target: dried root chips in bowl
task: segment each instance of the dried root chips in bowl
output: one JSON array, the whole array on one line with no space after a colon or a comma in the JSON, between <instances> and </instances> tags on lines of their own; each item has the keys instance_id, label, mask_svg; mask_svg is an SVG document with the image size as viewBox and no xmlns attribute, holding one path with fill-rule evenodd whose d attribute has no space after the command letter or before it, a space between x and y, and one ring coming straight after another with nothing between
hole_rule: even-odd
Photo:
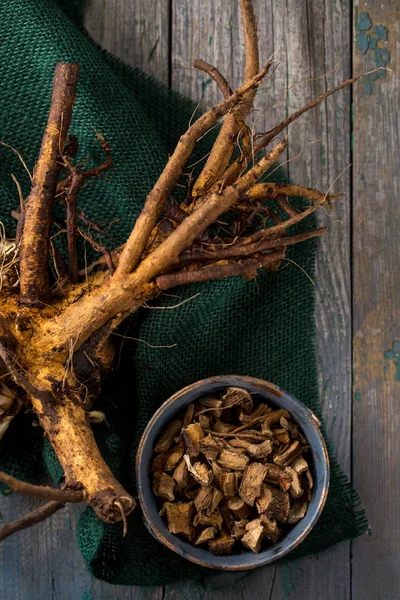
<instances>
[{"instance_id":1,"label":"dried root chips in bowl","mask_svg":"<svg viewBox=\"0 0 400 600\"><path fill-rule=\"evenodd\" d=\"M248 569L267 564L287 554L308 535L322 511L327 495L329 480L329 463L318 420L311 411L289 394L267 382L253 378L236 376L220 376L200 381L180 391L164 403L152 418L143 434L137 455L136 467L139 498L147 527L160 542L187 559L210 568L233 570Z\"/></svg>"}]
</instances>

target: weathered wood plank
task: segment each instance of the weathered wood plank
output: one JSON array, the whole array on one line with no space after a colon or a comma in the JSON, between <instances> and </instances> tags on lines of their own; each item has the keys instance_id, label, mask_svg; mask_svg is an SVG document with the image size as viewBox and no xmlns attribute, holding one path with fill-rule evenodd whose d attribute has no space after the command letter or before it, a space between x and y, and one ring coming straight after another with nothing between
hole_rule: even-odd
<instances>
[{"instance_id":1,"label":"weathered wood plank","mask_svg":"<svg viewBox=\"0 0 400 600\"><path fill-rule=\"evenodd\" d=\"M89 600L93 598L97 600L161 600L163 587L148 590L132 587L110 585L92 578L87 570L77 545L76 527L80 509L69 506L47 521L33 528L19 533L0 543L0 598L10 600L25 600L40 598L58 600ZM41 502L17 496L10 498L0 498L0 510L2 521L7 522L17 518L37 506Z\"/></svg>"},{"instance_id":2,"label":"weathered wood plank","mask_svg":"<svg viewBox=\"0 0 400 600\"><path fill-rule=\"evenodd\" d=\"M319 242L316 277L316 296L317 354L321 400L329 437L335 445L336 454L346 472L350 475L351 373L350 248L350 191L349 172L345 172L333 190L346 193L345 199L337 202L332 215L321 212L318 217L320 224L330 227L327 233ZM297 81L313 79L292 89L289 95L289 112L298 109L310 98L314 97L349 76L350 68L350 2L321 2L314 0L301 8L297 2L291 1L287 4L288 24L288 87ZM324 105L294 124L290 132L288 156L288 175L292 180L327 191L335 179L350 163L350 96L348 91L329 99ZM293 598L297 600L312 598L350 598L350 584L349 543L344 543L319 556L318 560L313 558L296 561L278 569L272 599ZM335 72L325 79L320 76L336 68Z\"/></svg>"},{"instance_id":3,"label":"weathered wood plank","mask_svg":"<svg viewBox=\"0 0 400 600\"><path fill-rule=\"evenodd\" d=\"M310 99L349 76L350 68L350 2L313 0L309 2L255 0L262 60L268 57L279 47L277 58L281 64L274 75L258 93L254 113L249 117L258 131L265 131L290 112L299 108ZM321 397L329 434L335 445L338 457L346 472L350 473L351 371L350 263L349 254L350 193L349 171L345 172L333 190L345 192L347 198L338 202L332 215L320 214L320 223L329 225L329 233L320 241L316 280L317 301L316 320L318 333L317 342ZM238 2L220 2L216 0L197 0L190 3L175 2L173 6L172 69L172 85L182 93L202 102L203 107L208 107L221 98L218 91L208 77L191 70L192 61L199 57L217 65L234 87L240 83L244 60L244 46L238 39L240 23ZM336 177L350 164L350 93L345 91L290 127L287 175L302 184L315 186L326 192ZM289 596L297 599L315 597L350 598L349 543L344 543L316 559L305 559L281 568L270 567L252 574L241 584L236 597L251 598L262 589L263 597L276 599ZM223 597L222 591L202 595L205 600L219 594ZM321 76L335 68L335 72L326 79ZM282 99L274 107L277 97Z\"/></svg>"},{"instance_id":4,"label":"weathered wood plank","mask_svg":"<svg viewBox=\"0 0 400 600\"><path fill-rule=\"evenodd\" d=\"M400 584L400 510L399 458L400 454L400 308L399 304L400 286L399 274L400 254L399 157L400 141L398 119L398 109L400 101L400 82L395 73L387 73L385 77L370 78L354 90L354 210L353 233L354 343L353 480L364 502L372 534L356 540L353 545L353 599L358 600L365 598L389 599L398 597ZM356 0L354 17L356 44L353 58L355 71L370 70L390 59L389 65L396 69L400 59L400 6L396 0L384 2L363 2Z\"/></svg>"},{"instance_id":5,"label":"weathered wood plank","mask_svg":"<svg viewBox=\"0 0 400 600\"><path fill-rule=\"evenodd\" d=\"M85 17L85 25L95 40L103 47L132 66L139 68L168 85L169 45L168 41L169 29L169 2L157 0L104 0L90 0Z\"/></svg>"}]
</instances>

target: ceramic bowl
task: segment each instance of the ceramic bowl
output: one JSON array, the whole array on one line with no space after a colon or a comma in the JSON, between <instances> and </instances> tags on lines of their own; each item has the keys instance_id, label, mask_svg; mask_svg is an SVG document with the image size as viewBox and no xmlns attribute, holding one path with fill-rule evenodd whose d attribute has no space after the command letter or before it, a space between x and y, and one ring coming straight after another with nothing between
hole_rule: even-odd
<instances>
[{"instance_id":1,"label":"ceramic bowl","mask_svg":"<svg viewBox=\"0 0 400 600\"><path fill-rule=\"evenodd\" d=\"M312 530L322 511L327 497L329 482L329 461L326 446L320 431L320 423L316 416L303 404L288 393L269 382L250 377L236 376L218 376L199 381L179 391L163 403L150 420L142 436L137 454L136 471L138 494L147 528L158 541L181 556L197 564L214 569L227 570L242 570L251 569L271 563L287 554L299 545ZM291 414L292 418L300 427L309 444L312 459L310 467L314 481L313 493L306 515L284 536L276 543L257 553L244 550L239 553L220 556L214 555L169 532L165 521L158 513L157 498L153 495L150 468L155 442L168 423L189 404L204 396L217 393L230 386L244 388L254 395L255 400L265 401L278 408L284 408Z\"/></svg>"}]
</instances>

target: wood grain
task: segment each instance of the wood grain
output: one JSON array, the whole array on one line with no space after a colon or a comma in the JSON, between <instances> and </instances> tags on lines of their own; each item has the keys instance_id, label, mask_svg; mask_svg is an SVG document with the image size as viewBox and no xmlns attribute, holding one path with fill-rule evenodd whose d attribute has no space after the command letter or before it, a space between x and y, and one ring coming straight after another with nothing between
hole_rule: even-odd
<instances>
[{"instance_id":1,"label":"wood grain","mask_svg":"<svg viewBox=\"0 0 400 600\"><path fill-rule=\"evenodd\" d=\"M314 0L308 2L263 0L254 0L259 33L261 61L267 58L279 47L277 58L280 64L274 75L259 91L250 121L258 132L266 130L311 99L349 76L351 65L350 33L351 23L350 2ZM346 198L337 202L332 215L320 213L320 224L328 225L330 231L320 240L316 278L317 306L316 312L318 360L321 400L329 434L345 472L350 473L351 375L350 233L350 177L347 169L331 190L345 192ZM233 87L240 85L244 64L244 46L238 40L240 25L238 2L222 2L218 0L195 0L189 3L174 2L173 6L172 45L172 85L183 94L200 99L205 109L220 99L220 93L208 77L191 69L191 63L198 57L217 65ZM350 92L345 90L291 126L285 173L294 181L327 191L338 175L350 165ZM350 564L349 543L346 542L318 557L300 560L283 567L268 567L247 577L234 597L252 598L257 590L264 589L263 597L277 600L281 598L350 598ZM225 598L222 591L202 594L203 600ZM166 598L170 600L178 598L167 589ZM333 73L326 78L321 76L333 69Z\"/></svg>"},{"instance_id":2,"label":"wood grain","mask_svg":"<svg viewBox=\"0 0 400 600\"><path fill-rule=\"evenodd\" d=\"M355 2L354 22L356 39L370 37L369 46L356 47L353 56L355 70L368 70L377 66L377 59L390 55L390 66L395 71L375 80L371 79L354 90L354 191L353 250L354 378L353 445L353 480L364 502L372 533L353 542L353 599L360 600L364 598L389 599L398 597L400 584L400 490L399 467L400 445L400 362L400 281L399 274L400 254L399 157L400 144L398 118L400 91L398 68L400 57L400 5L394 0L383 3ZM373 39L384 26L387 30L387 42L381 39L376 45L387 52L376 53Z\"/></svg>"},{"instance_id":3,"label":"wood grain","mask_svg":"<svg viewBox=\"0 0 400 600\"><path fill-rule=\"evenodd\" d=\"M169 71L169 2L162 0L89 0L85 18L85 25L89 32L100 45L130 65L141 69L164 83L168 85Z\"/></svg>"},{"instance_id":4,"label":"wood grain","mask_svg":"<svg viewBox=\"0 0 400 600\"><path fill-rule=\"evenodd\" d=\"M93 578L87 570L77 545L76 529L80 508L69 506L50 519L35 527L17 534L0 543L0 598L10 600L50 599L55 600L115 600L161 600L163 587L148 590L132 587L110 585ZM39 505L39 501L21 497L16 495L11 498L0 498L0 512L4 521L11 521Z\"/></svg>"},{"instance_id":5,"label":"wood grain","mask_svg":"<svg viewBox=\"0 0 400 600\"><path fill-rule=\"evenodd\" d=\"M190 582L146 590L108 585L92 579L86 570L75 541L76 509L66 509L49 521L0 544L0 563L8 567L0 570L0 597L9 599L48 598L184 600L319 599L368 600L397 598L400 584L399 554L400 514L400 488L398 477L400 405L399 265L399 171L399 133L397 115L400 98L398 78L394 75L359 83L354 87L353 212L352 238L353 266L353 319L354 343L353 466L351 470L351 316L350 235L351 170L345 170L351 162L350 91L342 92L291 126L285 173L294 181L326 191L344 170L333 190L345 192L346 198L337 202L332 216L321 212L318 220L330 228L319 244L316 279L317 307L316 313L317 345L321 397L328 430L340 462L349 475L353 469L353 479L367 509L372 535L353 542L351 557L349 543L344 543L319 556L259 570L240 581L227 577L221 589L210 592L195 590ZM279 46L279 68L258 93L250 124L261 132L315 96L351 74L351 32L354 24L353 71L375 68L376 54L373 47L363 53L356 46L368 36L377 37L371 28L380 24L388 28L388 40L377 45L390 51L392 68L398 64L400 9L396 0L388 0L384 3L355 1L355 15L351 15L351 0L254 0L263 58L268 58ZM98 42L131 65L142 69L167 83L171 77L173 87L206 107L221 98L210 78L192 69L191 62L198 57L216 64L234 87L240 83L244 61L243 44L237 40L241 29L238 0L170 0L90 0L85 25ZM13 502L0 498L0 510L5 519L14 518L34 506L34 501L16 498ZM169 12L172 5L172 36L169 40ZM363 17L358 31L357 26L363 10L370 14ZM325 79L323 75L333 69L337 69ZM370 18L371 29L363 30Z\"/></svg>"}]
</instances>

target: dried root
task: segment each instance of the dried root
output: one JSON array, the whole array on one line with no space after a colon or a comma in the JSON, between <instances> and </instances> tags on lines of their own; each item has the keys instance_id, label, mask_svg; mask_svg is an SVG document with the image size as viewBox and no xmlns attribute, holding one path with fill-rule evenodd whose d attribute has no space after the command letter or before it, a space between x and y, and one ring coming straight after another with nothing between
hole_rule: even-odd
<instances>
[{"instance_id":1,"label":"dried root","mask_svg":"<svg viewBox=\"0 0 400 600\"><path fill-rule=\"evenodd\" d=\"M32 406L64 469L64 487L69 490L79 490L101 519L108 522L125 521L137 503L114 477L98 450L91 429L89 412L115 356L109 336L127 316L161 292L178 285L240 275L249 279L256 277L260 269L276 269L289 246L323 234L324 228L291 236L287 228L301 221L321 206L328 206L334 197L301 186L260 183L284 150L287 141L276 138L289 124L332 94L357 80L358 75L320 96L263 135L252 138L245 122L258 87L271 72L273 57L260 70L255 21L250 0L241 0L247 56L243 84L235 91L230 90L223 76L211 65L197 61L196 66L210 74L221 88L224 99L194 122L182 136L153 189L149 191L143 209L123 247L110 250L83 229L88 220L78 208L80 190L89 178L96 178L112 166L110 147L99 132L98 137L106 155L102 165L86 170L74 162L78 141L68 133L77 85L79 65L60 63L55 69L51 108L29 195L20 207L16 241L6 239L0 229L0 381L18 401L12 406L5 401L0 409L0 432L22 406ZM225 121L199 178L189 190L186 202L178 208L171 200L171 195L198 140L224 116ZM55 199L63 202L66 208L66 226L56 234L67 236L68 265L57 251L50 236ZM81 273L78 269L76 241L81 233L103 256ZM60 278L51 290L49 282L49 261L51 255ZM245 527L239 534L256 548L258 536ZM291 204L291 196L301 196L312 204L299 210ZM175 469L177 479L186 480L188 465L180 460ZM210 522L202 534L221 551L212 536L216 525ZM228 477L223 485L235 495L238 483ZM217 226L222 215L229 223L229 229ZM168 494L168 479L160 483L163 494ZM57 508L53 503L41 512L48 515ZM265 225L260 229L253 228L259 216ZM237 143L241 149L239 158L232 158ZM183 526L189 509L182 506ZM90 224L91 230L102 231L97 225ZM230 435L220 430L214 437ZM299 505L294 520L304 509ZM229 546L231 540L222 540L221 544ZM210 441L209 456L215 451ZM246 442L246 432L238 435ZM200 479L205 475L200 471L195 475ZM36 514L31 522L41 520ZM28 520L13 529L19 530Z\"/></svg>"},{"instance_id":2,"label":"dried root","mask_svg":"<svg viewBox=\"0 0 400 600\"><path fill-rule=\"evenodd\" d=\"M156 443L151 464L153 491L158 500L159 514L165 517L169 531L207 549L214 554L226 554L246 548L256 552L276 542L296 523L305 516L312 494L311 460L306 439L287 411L260 402L245 389L231 387L214 396L201 398L187 408L186 413L168 424Z\"/></svg>"}]
</instances>

